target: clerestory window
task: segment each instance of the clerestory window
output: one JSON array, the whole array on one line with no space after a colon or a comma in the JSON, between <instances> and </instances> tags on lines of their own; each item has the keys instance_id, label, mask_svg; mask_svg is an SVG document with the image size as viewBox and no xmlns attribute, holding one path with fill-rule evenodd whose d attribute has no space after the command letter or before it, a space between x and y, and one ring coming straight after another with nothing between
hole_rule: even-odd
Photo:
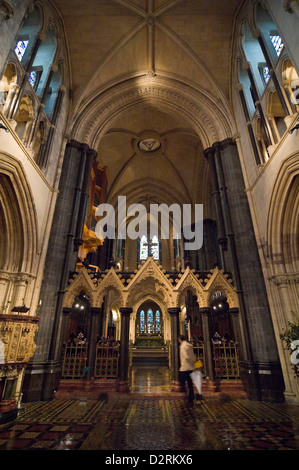
<instances>
[{"instance_id":1,"label":"clerestory window","mask_svg":"<svg viewBox=\"0 0 299 470\"><path fill-rule=\"evenodd\" d=\"M16 45L15 50L15 52L20 62L21 62L23 58L29 43L29 40L19 40Z\"/></svg>"}]
</instances>

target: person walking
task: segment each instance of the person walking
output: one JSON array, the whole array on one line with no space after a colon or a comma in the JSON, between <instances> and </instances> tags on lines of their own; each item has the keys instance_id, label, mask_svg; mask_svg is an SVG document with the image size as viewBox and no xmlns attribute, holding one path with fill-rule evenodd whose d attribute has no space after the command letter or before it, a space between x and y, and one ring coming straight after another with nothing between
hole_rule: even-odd
<instances>
[{"instance_id":1,"label":"person walking","mask_svg":"<svg viewBox=\"0 0 299 470\"><path fill-rule=\"evenodd\" d=\"M193 383L190 375L194 369L195 356L193 351L193 347L190 343L186 341L185 335L179 335L180 351L180 361L179 378L181 386L185 391L185 382L187 381L189 393L188 396L188 405L193 407L194 397L194 392Z\"/></svg>"}]
</instances>

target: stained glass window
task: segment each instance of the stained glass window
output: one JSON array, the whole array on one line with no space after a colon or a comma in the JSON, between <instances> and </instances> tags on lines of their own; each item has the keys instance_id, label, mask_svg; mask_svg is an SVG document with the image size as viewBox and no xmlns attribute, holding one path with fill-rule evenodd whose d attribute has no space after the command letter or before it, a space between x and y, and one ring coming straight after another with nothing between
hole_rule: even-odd
<instances>
[{"instance_id":1,"label":"stained glass window","mask_svg":"<svg viewBox=\"0 0 299 470\"><path fill-rule=\"evenodd\" d=\"M141 239L140 246L140 260L146 260L148 257L148 250L147 239L144 235Z\"/></svg>"},{"instance_id":2,"label":"stained glass window","mask_svg":"<svg viewBox=\"0 0 299 470\"><path fill-rule=\"evenodd\" d=\"M26 51L29 41L27 40L23 41L18 41L16 46L15 48L15 52L20 62L21 62Z\"/></svg>"},{"instance_id":3,"label":"stained glass window","mask_svg":"<svg viewBox=\"0 0 299 470\"><path fill-rule=\"evenodd\" d=\"M152 248L151 246L152 251L152 255L154 259L155 260L159 260L159 244L157 236L154 236L152 240Z\"/></svg>"},{"instance_id":4,"label":"stained glass window","mask_svg":"<svg viewBox=\"0 0 299 470\"><path fill-rule=\"evenodd\" d=\"M153 313L152 309L148 309L147 314L147 333L152 333L153 331Z\"/></svg>"},{"instance_id":5,"label":"stained glass window","mask_svg":"<svg viewBox=\"0 0 299 470\"><path fill-rule=\"evenodd\" d=\"M156 331L158 334L160 331L160 314L159 310L157 310L155 315Z\"/></svg>"},{"instance_id":6,"label":"stained glass window","mask_svg":"<svg viewBox=\"0 0 299 470\"><path fill-rule=\"evenodd\" d=\"M37 80L37 73L34 71L32 71L29 78L29 81L32 87L34 88Z\"/></svg>"},{"instance_id":7,"label":"stained glass window","mask_svg":"<svg viewBox=\"0 0 299 470\"><path fill-rule=\"evenodd\" d=\"M267 83L271 77L269 70L269 68L267 67L263 67L262 71L263 75L263 76L265 83Z\"/></svg>"},{"instance_id":8,"label":"stained glass window","mask_svg":"<svg viewBox=\"0 0 299 470\"><path fill-rule=\"evenodd\" d=\"M278 34L276 35L270 35L270 38L273 45L277 54L277 56L279 56L284 46L283 41L282 43L282 39Z\"/></svg>"},{"instance_id":9,"label":"stained glass window","mask_svg":"<svg viewBox=\"0 0 299 470\"><path fill-rule=\"evenodd\" d=\"M143 333L144 333L145 329L145 314L143 310L141 310L140 315L140 332Z\"/></svg>"},{"instance_id":10,"label":"stained glass window","mask_svg":"<svg viewBox=\"0 0 299 470\"><path fill-rule=\"evenodd\" d=\"M149 245L148 240L146 236L141 237L140 248L140 260L145 260L148 258L149 254L149 246L150 244L151 256L152 254L154 260L159 260L159 242L157 236L154 236Z\"/></svg>"}]
</instances>

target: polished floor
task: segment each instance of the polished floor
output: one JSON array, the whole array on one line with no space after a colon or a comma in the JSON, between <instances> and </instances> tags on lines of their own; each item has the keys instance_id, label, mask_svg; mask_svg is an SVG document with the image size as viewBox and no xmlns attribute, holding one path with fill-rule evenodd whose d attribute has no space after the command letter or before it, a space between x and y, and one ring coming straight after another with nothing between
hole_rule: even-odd
<instances>
[{"instance_id":1,"label":"polished floor","mask_svg":"<svg viewBox=\"0 0 299 470\"><path fill-rule=\"evenodd\" d=\"M181 394L177 395L169 391L169 378L167 368L137 368L132 371L132 386L130 394L102 394L98 400L89 400L57 399L47 402L22 404L16 421L0 426L0 450L76 450L137 451L141 450L162 451L231 450L299 450L299 406L294 405L253 402L246 399L231 398L227 395L208 397L202 402L195 402L193 408L187 405L186 397Z\"/></svg>"}]
</instances>

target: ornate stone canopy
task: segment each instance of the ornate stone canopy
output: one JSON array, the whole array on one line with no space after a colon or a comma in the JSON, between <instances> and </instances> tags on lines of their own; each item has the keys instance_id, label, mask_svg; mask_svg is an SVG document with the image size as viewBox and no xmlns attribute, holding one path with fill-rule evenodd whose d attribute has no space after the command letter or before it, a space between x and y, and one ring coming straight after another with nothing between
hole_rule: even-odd
<instances>
[{"instance_id":1,"label":"ornate stone canopy","mask_svg":"<svg viewBox=\"0 0 299 470\"><path fill-rule=\"evenodd\" d=\"M180 307L185 292L189 289L194 293L201 308L210 307L211 297L218 289L224 294L231 308L238 308L238 300L236 290L229 276L217 267L213 269L201 277L188 267L180 272L176 276L172 276L163 269L161 265L152 258L149 258L139 266L138 270L131 274L123 273L119 273L113 268L96 276L95 273L85 268L75 273L69 284L65 295L64 306L70 308L72 305L76 296L83 290L90 298L90 303L92 307L101 307L104 297L110 291L114 291L118 299L118 304L122 307L134 307L142 301L146 299L151 299L165 305L167 308Z\"/></svg>"}]
</instances>

